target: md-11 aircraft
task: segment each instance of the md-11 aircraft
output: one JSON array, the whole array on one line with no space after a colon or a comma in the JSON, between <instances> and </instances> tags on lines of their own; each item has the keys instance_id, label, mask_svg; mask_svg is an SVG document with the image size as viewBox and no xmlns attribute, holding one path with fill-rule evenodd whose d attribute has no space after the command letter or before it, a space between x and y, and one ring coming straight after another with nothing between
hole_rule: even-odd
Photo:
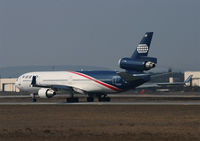
<instances>
[{"instance_id":1,"label":"md-11 aircraft","mask_svg":"<svg viewBox=\"0 0 200 141\"><path fill-rule=\"evenodd\" d=\"M123 58L119 60L119 64L120 68L126 70L122 72L116 71L55 71L33 72L25 73L18 78L16 82L16 86L22 91L30 92L32 96L32 101L36 103L36 94L41 98L50 98L56 95L59 90L66 91L70 92L70 97L67 98L67 102L79 102L78 97L73 97L76 93L88 95L87 102L93 102L95 97L97 97L99 101L110 101L111 99L107 95L107 94L123 92L137 87L150 80L151 75L144 72L154 68L157 62L157 58L152 57L148 57L148 54L153 34L153 32L146 32L142 39L136 48L131 57Z\"/></svg>"}]
</instances>

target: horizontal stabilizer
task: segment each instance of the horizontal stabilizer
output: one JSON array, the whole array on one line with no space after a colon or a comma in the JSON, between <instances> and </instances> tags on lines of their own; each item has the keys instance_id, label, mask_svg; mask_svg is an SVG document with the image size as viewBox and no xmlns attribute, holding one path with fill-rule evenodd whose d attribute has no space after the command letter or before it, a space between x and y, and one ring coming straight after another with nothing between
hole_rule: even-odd
<instances>
[{"instance_id":1,"label":"horizontal stabilizer","mask_svg":"<svg viewBox=\"0 0 200 141\"><path fill-rule=\"evenodd\" d=\"M145 77L149 77L151 75L147 74L131 74L124 72L118 72L118 75L122 77L125 81L129 82L133 82L139 80L140 80Z\"/></svg>"}]
</instances>

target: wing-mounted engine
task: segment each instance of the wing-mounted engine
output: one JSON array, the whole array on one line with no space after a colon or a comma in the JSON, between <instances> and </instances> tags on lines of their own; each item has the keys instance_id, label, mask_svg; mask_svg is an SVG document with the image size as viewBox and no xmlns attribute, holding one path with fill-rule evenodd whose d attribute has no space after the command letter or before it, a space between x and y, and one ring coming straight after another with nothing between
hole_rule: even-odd
<instances>
[{"instance_id":1,"label":"wing-mounted engine","mask_svg":"<svg viewBox=\"0 0 200 141\"><path fill-rule=\"evenodd\" d=\"M155 67L157 62L157 59L155 58L150 57L146 57L144 58L137 59L127 58L123 58L119 60L119 64L120 68L132 71L146 71L151 69Z\"/></svg>"},{"instance_id":2,"label":"wing-mounted engine","mask_svg":"<svg viewBox=\"0 0 200 141\"><path fill-rule=\"evenodd\" d=\"M39 88L38 95L40 98L50 98L56 95L56 92L53 90L49 88L41 88L40 90Z\"/></svg>"}]
</instances>

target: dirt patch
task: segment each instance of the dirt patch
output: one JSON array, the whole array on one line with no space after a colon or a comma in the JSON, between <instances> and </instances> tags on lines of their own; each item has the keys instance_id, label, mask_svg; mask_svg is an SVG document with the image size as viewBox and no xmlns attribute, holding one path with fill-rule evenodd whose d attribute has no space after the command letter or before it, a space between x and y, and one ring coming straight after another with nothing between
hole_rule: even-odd
<instances>
[{"instance_id":1,"label":"dirt patch","mask_svg":"<svg viewBox=\"0 0 200 141\"><path fill-rule=\"evenodd\" d=\"M124 106L98 105L100 106L76 105L42 105L2 106L0 107L0 140L5 141L14 141L18 140L22 141L29 140L35 140L42 141L46 140L50 141L59 140L71 140L73 141L80 140L84 141L93 140L99 141L104 140L118 141L125 140L149 140L147 141L156 140L174 140L178 141L191 140L200 140L200 106L183 106L179 105L175 106L155 105L147 105L143 106L139 105Z\"/></svg>"}]
</instances>

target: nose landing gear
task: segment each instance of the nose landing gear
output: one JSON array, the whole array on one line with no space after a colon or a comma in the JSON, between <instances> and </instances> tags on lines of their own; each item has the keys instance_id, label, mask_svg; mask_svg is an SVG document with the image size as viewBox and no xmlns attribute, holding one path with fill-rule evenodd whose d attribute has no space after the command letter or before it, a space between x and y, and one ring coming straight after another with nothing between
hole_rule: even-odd
<instances>
[{"instance_id":1,"label":"nose landing gear","mask_svg":"<svg viewBox=\"0 0 200 141\"><path fill-rule=\"evenodd\" d=\"M36 97L36 93L32 93L31 96L32 98L32 102L36 102L37 101Z\"/></svg>"}]
</instances>

